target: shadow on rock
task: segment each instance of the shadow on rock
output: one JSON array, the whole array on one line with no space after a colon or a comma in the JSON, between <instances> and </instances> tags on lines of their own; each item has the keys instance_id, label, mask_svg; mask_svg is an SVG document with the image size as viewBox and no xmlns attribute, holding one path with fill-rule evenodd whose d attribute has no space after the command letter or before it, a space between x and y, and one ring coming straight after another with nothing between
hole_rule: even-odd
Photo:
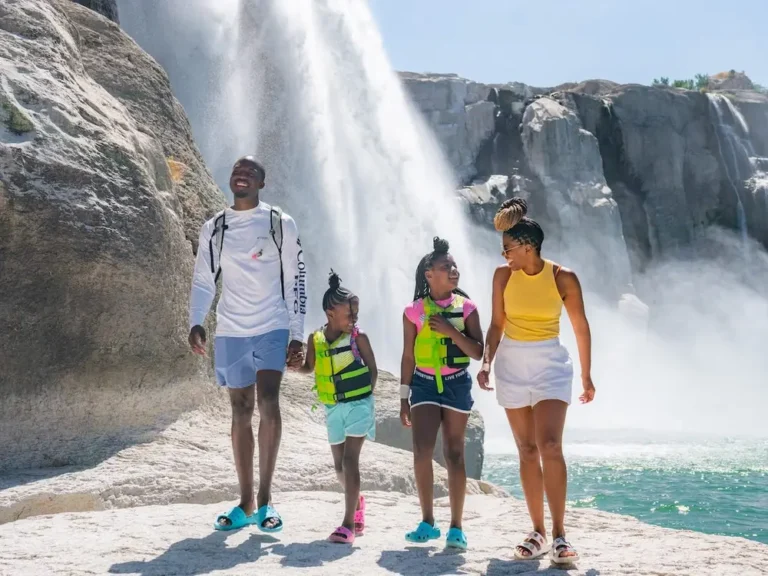
<instances>
[{"instance_id":1,"label":"shadow on rock","mask_svg":"<svg viewBox=\"0 0 768 576\"><path fill-rule=\"evenodd\" d=\"M203 538L188 538L175 543L159 556L149 561L134 561L111 565L108 572L112 574L138 574L145 576L176 574L189 576L207 574L213 571L231 569L241 564L252 563L268 553L272 548L262 546L266 544L273 544L279 541L272 537L255 533L235 548L225 546L229 533L215 532Z\"/></svg>"},{"instance_id":2,"label":"shadow on rock","mask_svg":"<svg viewBox=\"0 0 768 576\"><path fill-rule=\"evenodd\" d=\"M558 565L553 563L547 558L544 560L537 559L533 560L510 560L494 558L489 561L486 576L529 575L533 575L540 576L544 575L555 576L562 576L562 574L571 570L576 570L577 566L572 564L568 565ZM599 576L600 572L594 569L590 569L585 572L585 576ZM546 569L540 570L542 566L542 561Z\"/></svg>"},{"instance_id":3,"label":"shadow on rock","mask_svg":"<svg viewBox=\"0 0 768 576\"><path fill-rule=\"evenodd\" d=\"M293 543L286 545L280 544L270 547L269 552L276 555L282 556L281 565L288 567L318 567L330 562L339 560L352 554L357 548L346 544L332 543L326 540L319 540L309 543Z\"/></svg>"},{"instance_id":4,"label":"shadow on rock","mask_svg":"<svg viewBox=\"0 0 768 576\"><path fill-rule=\"evenodd\" d=\"M421 576L459 574L458 568L464 564L466 560L460 551L446 551L434 552L437 547L421 547L411 546L401 550L393 550L383 551L377 563L381 567L393 573L409 576L416 574Z\"/></svg>"}]
</instances>

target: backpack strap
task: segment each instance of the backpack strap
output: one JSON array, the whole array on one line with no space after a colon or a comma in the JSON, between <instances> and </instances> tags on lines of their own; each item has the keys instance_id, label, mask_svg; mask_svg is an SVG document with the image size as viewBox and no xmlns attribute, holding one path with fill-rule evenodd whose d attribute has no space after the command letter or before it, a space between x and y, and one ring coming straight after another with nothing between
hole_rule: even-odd
<instances>
[{"instance_id":1,"label":"backpack strap","mask_svg":"<svg viewBox=\"0 0 768 576\"><path fill-rule=\"evenodd\" d=\"M279 206L272 206L270 209L270 234L278 250L280 266L280 282L282 297L285 301L284 274L282 256L283 235L282 210Z\"/></svg>"},{"instance_id":2,"label":"backpack strap","mask_svg":"<svg viewBox=\"0 0 768 576\"><path fill-rule=\"evenodd\" d=\"M214 217L214 227L209 242L210 264L212 274L214 274L214 282L218 281L221 271L221 255L223 247L224 234L228 226L226 223L226 211L222 211ZM216 259L213 258L215 253Z\"/></svg>"}]
</instances>

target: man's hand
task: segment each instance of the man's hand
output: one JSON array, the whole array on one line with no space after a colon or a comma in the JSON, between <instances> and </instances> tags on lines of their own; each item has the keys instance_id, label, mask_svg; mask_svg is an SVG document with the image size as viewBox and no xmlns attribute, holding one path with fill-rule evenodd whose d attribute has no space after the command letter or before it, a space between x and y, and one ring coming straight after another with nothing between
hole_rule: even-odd
<instances>
[{"instance_id":1,"label":"man's hand","mask_svg":"<svg viewBox=\"0 0 768 576\"><path fill-rule=\"evenodd\" d=\"M192 327L189 334L188 341L193 353L203 356L207 356L206 347L206 333L204 327L197 325Z\"/></svg>"},{"instance_id":2,"label":"man's hand","mask_svg":"<svg viewBox=\"0 0 768 576\"><path fill-rule=\"evenodd\" d=\"M410 405L408 399L401 399L400 417L402 425L406 427L411 427L410 410Z\"/></svg>"},{"instance_id":3,"label":"man's hand","mask_svg":"<svg viewBox=\"0 0 768 576\"><path fill-rule=\"evenodd\" d=\"M304 363L304 346L303 342L296 340L292 340L289 344L287 351L287 357L286 364L289 369L294 370L300 369Z\"/></svg>"}]
</instances>

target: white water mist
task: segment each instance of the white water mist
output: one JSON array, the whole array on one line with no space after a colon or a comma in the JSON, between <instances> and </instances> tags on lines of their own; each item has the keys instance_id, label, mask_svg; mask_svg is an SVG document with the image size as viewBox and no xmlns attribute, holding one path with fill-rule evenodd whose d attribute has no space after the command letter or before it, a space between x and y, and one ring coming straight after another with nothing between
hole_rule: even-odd
<instances>
[{"instance_id":1,"label":"white water mist","mask_svg":"<svg viewBox=\"0 0 768 576\"><path fill-rule=\"evenodd\" d=\"M252 152L264 162L268 174L263 200L282 205L298 222L309 270L310 312L309 328L316 328L322 320L320 303L331 267L341 275L344 284L361 296L361 326L371 334L379 362L388 370L397 371L402 343L402 311L413 295L415 270L420 258L431 250L435 234L448 239L463 274L462 286L481 300L489 300L487 281L491 265L478 254L480 247L468 239L466 218L454 194L455 183L433 136L409 100L390 65L367 3L355 0L225 1L212 2L172 0L164 2L134 1L120 3L124 25L165 66L194 123L206 159L220 185L225 188L232 162L241 155Z\"/></svg>"}]
</instances>

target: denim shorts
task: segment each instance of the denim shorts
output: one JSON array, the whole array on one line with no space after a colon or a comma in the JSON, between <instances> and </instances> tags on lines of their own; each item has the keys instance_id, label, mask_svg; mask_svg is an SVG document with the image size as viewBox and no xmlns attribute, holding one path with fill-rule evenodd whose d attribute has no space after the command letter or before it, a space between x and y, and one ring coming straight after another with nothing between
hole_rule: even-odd
<instances>
[{"instance_id":1,"label":"denim shorts","mask_svg":"<svg viewBox=\"0 0 768 576\"><path fill-rule=\"evenodd\" d=\"M326 406L326 424L329 444L334 445L343 443L347 437L364 437L370 440L375 440L375 406L374 395L365 398L348 402L340 402L331 406Z\"/></svg>"},{"instance_id":2,"label":"denim shorts","mask_svg":"<svg viewBox=\"0 0 768 576\"><path fill-rule=\"evenodd\" d=\"M214 362L217 381L219 385L231 388L245 388L256 383L256 376L259 371L268 370L283 372L286 365L289 330L283 329L272 331L262 335L250 337L232 337L224 336L215 338L214 347Z\"/></svg>"},{"instance_id":3,"label":"denim shorts","mask_svg":"<svg viewBox=\"0 0 768 576\"><path fill-rule=\"evenodd\" d=\"M430 404L464 413L470 413L474 402L471 395L472 379L467 369L456 373L443 376L443 385L444 389L442 394L438 392L435 376L426 374L417 370L414 374L411 384L410 397L411 408L424 404Z\"/></svg>"}]
</instances>

